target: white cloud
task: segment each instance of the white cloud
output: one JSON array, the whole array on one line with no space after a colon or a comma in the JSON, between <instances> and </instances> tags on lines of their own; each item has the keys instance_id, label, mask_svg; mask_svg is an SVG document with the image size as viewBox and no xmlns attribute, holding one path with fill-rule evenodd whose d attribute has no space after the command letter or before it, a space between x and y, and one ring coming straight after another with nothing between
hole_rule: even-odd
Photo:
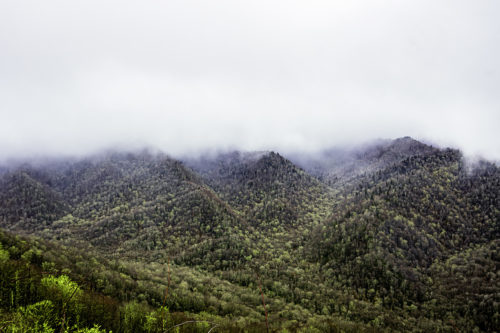
<instances>
[{"instance_id":1,"label":"white cloud","mask_svg":"<svg viewBox=\"0 0 500 333\"><path fill-rule=\"evenodd\" d=\"M468 153L500 159L500 136L497 128L500 123L500 47L499 22L500 4L496 1L272 1L85 1L6 1L0 3L0 158L33 154L84 153L115 145L154 145L173 154L217 147L231 147L247 149L316 149L332 145L408 135L461 147Z\"/></svg>"}]
</instances>

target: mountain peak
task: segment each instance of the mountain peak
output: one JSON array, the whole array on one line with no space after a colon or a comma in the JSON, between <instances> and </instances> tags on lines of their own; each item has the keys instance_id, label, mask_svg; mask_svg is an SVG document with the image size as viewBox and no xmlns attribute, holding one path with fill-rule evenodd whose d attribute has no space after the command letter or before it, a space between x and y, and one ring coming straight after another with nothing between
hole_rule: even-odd
<instances>
[{"instance_id":1,"label":"mountain peak","mask_svg":"<svg viewBox=\"0 0 500 333\"><path fill-rule=\"evenodd\" d=\"M288 164L292 165L294 164L282 156L278 153L272 151L264 154L256 161L255 165L259 167L274 167L279 168L283 166Z\"/></svg>"},{"instance_id":2,"label":"mountain peak","mask_svg":"<svg viewBox=\"0 0 500 333\"><path fill-rule=\"evenodd\" d=\"M399 138L394 140L377 144L367 147L356 153L356 158L362 160L375 162L385 164L392 163L405 158L416 155L424 155L438 151L438 149L423 143L408 136Z\"/></svg>"}]
</instances>

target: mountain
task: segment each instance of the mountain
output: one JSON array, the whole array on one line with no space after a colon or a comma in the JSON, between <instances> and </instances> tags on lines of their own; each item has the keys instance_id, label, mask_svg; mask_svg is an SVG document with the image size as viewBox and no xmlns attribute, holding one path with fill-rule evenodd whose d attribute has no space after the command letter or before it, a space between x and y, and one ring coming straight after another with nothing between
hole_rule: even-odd
<instances>
[{"instance_id":1,"label":"mountain","mask_svg":"<svg viewBox=\"0 0 500 333\"><path fill-rule=\"evenodd\" d=\"M6 176L3 195L16 199L2 201L2 227L26 234L34 233L49 239L61 240L70 244L76 241L97 247L106 253L137 256L166 251L167 247L171 255L176 255L192 264L208 252L232 244L224 253L236 260L245 253L235 241L239 238L231 233L238 231L242 223L229 206L220 199L180 162L164 156L154 157L150 155L115 154L102 159L86 160L69 165L52 165L42 171L49 175L51 187L36 180L23 173L19 176ZM43 222L52 223L50 229L38 227ZM41 174L41 170L30 170L31 175ZM31 218L35 210L38 220Z\"/></svg>"},{"instance_id":2,"label":"mountain","mask_svg":"<svg viewBox=\"0 0 500 333\"><path fill-rule=\"evenodd\" d=\"M50 225L56 220L64 215L68 211L68 207L60 194L48 186L34 179L26 172L22 170L4 174L0 180L0 221L3 221L4 226L11 226L17 229L23 229L33 231L42 229Z\"/></svg>"},{"instance_id":3,"label":"mountain","mask_svg":"<svg viewBox=\"0 0 500 333\"><path fill-rule=\"evenodd\" d=\"M498 196L500 192L498 168L491 166L484 170L478 170L469 176L463 165L461 155L457 150L434 150L424 155L413 155L383 169L360 178L357 182L358 188L318 227L310 241L312 255L327 268L333 269L332 275L354 275L354 279L349 280L349 286L355 286L368 297L370 290L374 291L372 297L379 297L384 301L393 299L392 291L408 292L407 297L417 302L422 302L428 270L432 264L473 247L499 239L500 235L498 227L500 202ZM478 190L478 181L489 186ZM482 199L478 201L476 191L481 192ZM355 260L360 264L353 267Z\"/></svg>"},{"instance_id":4,"label":"mountain","mask_svg":"<svg viewBox=\"0 0 500 333\"><path fill-rule=\"evenodd\" d=\"M275 152L231 152L178 160L163 154L117 152L78 160L62 160L5 167L0 177L0 227L6 230L2 243L10 272L30 272L18 267L19 260L38 258L24 264L37 271L48 260L78 281L92 281L91 289L109 298L118 316L109 327L97 319L95 323L116 331L127 331L128 308L139 321L133 331L164 331L146 325L146 316L165 326L165 319L153 311L164 304L181 318L207 318L229 331L264 331L267 318L271 330L362 331L495 331L500 325L500 287L498 245L500 237L500 168L486 160L472 166L466 163L459 150L433 147L406 137L389 141L381 141L353 149L332 149L319 154L291 154L287 157ZM5 302L2 308L13 316L21 309ZM35 299L19 296L19 306L27 306ZM140 311L135 302L147 303L149 314ZM7 297L16 286L1 288ZM37 237L19 241L14 235ZM267 316L262 303L262 297L266 303ZM64 253L59 259L53 252ZM83 250L88 257L78 257Z\"/></svg>"},{"instance_id":5,"label":"mountain","mask_svg":"<svg viewBox=\"0 0 500 333\"><path fill-rule=\"evenodd\" d=\"M275 152L248 153L233 152L212 158L203 158L196 160L190 160L185 163L199 173L208 185L212 187L220 196L249 220L261 225L267 221L275 221L278 226L294 226L298 221L302 221L307 214L323 200L327 200L331 190L326 186L287 159Z\"/></svg>"},{"instance_id":6,"label":"mountain","mask_svg":"<svg viewBox=\"0 0 500 333\"><path fill-rule=\"evenodd\" d=\"M380 140L358 147L350 148L334 148L311 154L294 154L289 158L305 170L333 187L337 184L341 186L364 174L378 171L412 156L422 156L440 150L408 137L405 137L394 140Z\"/></svg>"}]
</instances>

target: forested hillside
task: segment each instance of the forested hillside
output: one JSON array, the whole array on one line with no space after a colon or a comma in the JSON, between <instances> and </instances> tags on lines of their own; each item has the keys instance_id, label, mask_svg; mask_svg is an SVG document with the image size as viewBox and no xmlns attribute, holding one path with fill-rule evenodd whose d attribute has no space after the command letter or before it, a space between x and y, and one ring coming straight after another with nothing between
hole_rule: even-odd
<instances>
[{"instance_id":1,"label":"forested hillside","mask_svg":"<svg viewBox=\"0 0 500 333\"><path fill-rule=\"evenodd\" d=\"M245 153L237 152L178 160L162 154L138 153L115 153L78 160L57 160L36 164L4 165L0 174L0 263L1 267L0 304L0 332L58 332L64 329L73 332L161 332L171 330L207 332L315 331L319 332L402 331L498 331L500 320L500 168L485 161L470 166L458 150L435 148L407 137L349 150L330 150L323 153L284 156L274 152Z\"/></svg>"}]
</instances>

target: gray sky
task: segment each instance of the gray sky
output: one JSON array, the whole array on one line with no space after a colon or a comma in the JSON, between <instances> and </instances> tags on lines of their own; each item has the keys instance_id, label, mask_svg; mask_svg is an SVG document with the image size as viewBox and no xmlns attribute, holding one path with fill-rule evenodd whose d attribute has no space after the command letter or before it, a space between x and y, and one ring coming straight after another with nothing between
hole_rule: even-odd
<instances>
[{"instance_id":1,"label":"gray sky","mask_svg":"<svg viewBox=\"0 0 500 333\"><path fill-rule=\"evenodd\" d=\"M500 1L467 0L361 1L228 0L106 1L44 1L2 0L0 4L0 158L33 154L81 154L112 146L129 147L152 145L174 154L210 148L270 149L285 150L301 149L312 150L341 144L362 142L375 138L393 138L407 135L461 148L467 153L500 160Z\"/></svg>"}]
</instances>

